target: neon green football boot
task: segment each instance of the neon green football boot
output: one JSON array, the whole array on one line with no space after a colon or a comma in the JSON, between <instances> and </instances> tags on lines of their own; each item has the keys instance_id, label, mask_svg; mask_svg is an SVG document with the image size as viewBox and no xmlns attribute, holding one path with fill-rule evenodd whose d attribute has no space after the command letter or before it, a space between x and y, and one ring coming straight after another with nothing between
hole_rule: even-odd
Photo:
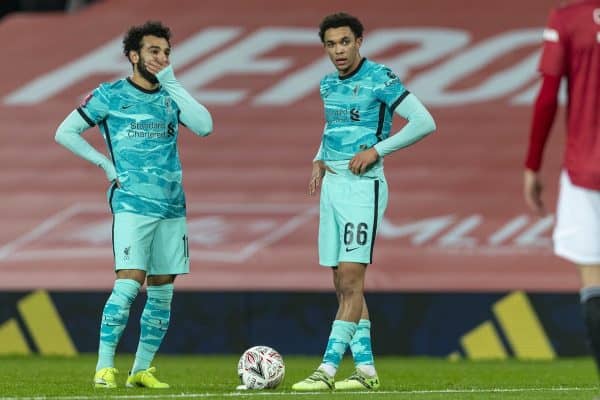
<instances>
[{"instance_id":1,"label":"neon green football boot","mask_svg":"<svg viewBox=\"0 0 600 400\"><path fill-rule=\"evenodd\" d=\"M341 381L335 382L335 389L340 390L375 390L379 388L380 384L379 380L377 375L371 376L366 375L357 368L352 375L345 379Z\"/></svg>"},{"instance_id":2,"label":"neon green football boot","mask_svg":"<svg viewBox=\"0 0 600 400\"><path fill-rule=\"evenodd\" d=\"M166 389L170 387L168 383L160 382L154 375L156 369L155 367L151 367L146 370L142 370L128 376L126 383L126 387L144 387L154 389Z\"/></svg>"},{"instance_id":3,"label":"neon green football boot","mask_svg":"<svg viewBox=\"0 0 600 400\"><path fill-rule=\"evenodd\" d=\"M117 387L115 376L118 372L117 368L110 367L106 367L99 370L95 373L93 382L95 388L102 388L111 389Z\"/></svg>"},{"instance_id":4,"label":"neon green football boot","mask_svg":"<svg viewBox=\"0 0 600 400\"><path fill-rule=\"evenodd\" d=\"M326 391L334 389L334 378L328 375L327 373L320 369L316 369L310 376L303 380L292 385L292 390L297 391Z\"/></svg>"}]
</instances>

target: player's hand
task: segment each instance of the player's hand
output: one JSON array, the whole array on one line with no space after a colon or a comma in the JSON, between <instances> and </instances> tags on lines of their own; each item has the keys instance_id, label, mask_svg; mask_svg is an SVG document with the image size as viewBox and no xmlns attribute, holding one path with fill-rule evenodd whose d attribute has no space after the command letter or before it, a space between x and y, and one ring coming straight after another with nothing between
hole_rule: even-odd
<instances>
[{"instance_id":1,"label":"player's hand","mask_svg":"<svg viewBox=\"0 0 600 400\"><path fill-rule=\"evenodd\" d=\"M541 216L545 215L546 213L545 207L541 198L541 195L543 190L543 186L539 178L537 173L531 170L527 169L524 172L524 184L523 188L525 201L529 208L537 214Z\"/></svg>"},{"instance_id":2,"label":"player's hand","mask_svg":"<svg viewBox=\"0 0 600 400\"><path fill-rule=\"evenodd\" d=\"M162 61L158 59L150 59L145 62L146 69L150 72L155 75L165 68L171 64L168 60L164 61Z\"/></svg>"},{"instance_id":3,"label":"player's hand","mask_svg":"<svg viewBox=\"0 0 600 400\"><path fill-rule=\"evenodd\" d=\"M105 157L99 165L104 171L107 179L110 183L111 185L115 183L116 182L117 187L120 187L120 182L118 181L118 177L115 166L114 165L111 161L106 158Z\"/></svg>"},{"instance_id":4,"label":"player's hand","mask_svg":"<svg viewBox=\"0 0 600 400\"><path fill-rule=\"evenodd\" d=\"M353 174L359 175L363 174L368 168L371 165L377 161L380 156L374 148L369 149L365 150L358 153L351 159L348 165L348 170L349 168Z\"/></svg>"},{"instance_id":5,"label":"player's hand","mask_svg":"<svg viewBox=\"0 0 600 400\"><path fill-rule=\"evenodd\" d=\"M326 171L335 174L335 172L322 161L318 160L313 162L311 177L309 182L308 191L309 195L312 196L316 193L317 189L321 186L322 179L326 172Z\"/></svg>"}]
</instances>

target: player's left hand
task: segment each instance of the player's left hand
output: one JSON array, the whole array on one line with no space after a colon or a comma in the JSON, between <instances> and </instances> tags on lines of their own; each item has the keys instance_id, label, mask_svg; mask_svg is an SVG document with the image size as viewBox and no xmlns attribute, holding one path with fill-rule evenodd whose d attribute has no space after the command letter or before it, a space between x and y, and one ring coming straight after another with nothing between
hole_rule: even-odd
<instances>
[{"instance_id":1,"label":"player's left hand","mask_svg":"<svg viewBox=\"0 0 600 400\"><path fill-rule=\"evenodd\" d=\"M358 153L349 161L348 167L353 174L359 175L363 174L368 168L371 165L377 161L379 157L379 155L374 147L369 149L365 150Z\"/></svg>"},{"instance_id":2,"label":"player's left hand","mask_svg":"<svg viewBox=\"0 0 600 400\"><path fill-rule=\"evenodd\" d=\"M153 74L155 75L165 68L170 65L169 61L168 60L164 61L160 61L159 59L149 59L151 60L146 60L145 65L147 70Z\"/></svg>"}]
</instances>

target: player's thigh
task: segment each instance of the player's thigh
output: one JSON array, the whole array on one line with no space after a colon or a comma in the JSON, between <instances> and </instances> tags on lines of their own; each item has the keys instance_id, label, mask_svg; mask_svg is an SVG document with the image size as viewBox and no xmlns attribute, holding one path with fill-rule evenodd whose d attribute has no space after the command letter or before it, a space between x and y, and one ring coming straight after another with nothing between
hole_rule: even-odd
<instances>
[{"instance_id":1,"label":"player's thigh","mask_svg":"<svg viewBox=\"0 0 600 400\"><path fill-rule=\"evenodd\" d=\"M159 219L131 213L116 213L113 217L113 249L115 265L115 270L133 269L146 271L150 262L150 257L154 234L158 224Z\"/></svg>"},{"instance_id":2,"label":"player's thigh","mask_svg":"<svg viewBox=\"0 0 600 400\"><path fill-rule=\"evenodd\" d=\"M326 174L323 181L320 198L319 228L318 235L318 242L319 264L323 266L334 267L338 265L338 257L340 245L339 236L339 227L337 226L335 212L331 203L330 198L331 187L332 183Z\"/></svg>"},{"instance_id":3,"label":"player's thigh","mask_svg":"<svg viewBox=\"0 0 600 400\"><path fill-rule=\"evenodd\" d=\"M342 193L338 193L336 200L332 200L335 210L336 222L339 227L338 238L340 244L338 258L338 262L349 262L367 264L372 263L376 234L381 224L388 200L388 191L385 179L363 179L348 185Z\"/></svg>"},{"instance_id":4,"label":"player's thigh","mask_svg":"<svg viewBox=\"0 0 600 400\"><path fill-rule=\"evenodd\" d=\"M161 219L155 234L152 248L151 261L147 275L176 275L189 273L189 248L186 217Z\"/></svg>"},{"instance_id":5,"label":"player's thigh","mask_svg":"<svg viewBox=\"0 0 600 400\"><path fill-rule=\"evenodd\" d=\"M563 171L561 175L559 196L556 215L556 223L553 234L554 250L556 254L574 263L581 265L593 265L600 264L600 192L579 187L572 184L567 173Z\"/></svg>"}]
</instances>

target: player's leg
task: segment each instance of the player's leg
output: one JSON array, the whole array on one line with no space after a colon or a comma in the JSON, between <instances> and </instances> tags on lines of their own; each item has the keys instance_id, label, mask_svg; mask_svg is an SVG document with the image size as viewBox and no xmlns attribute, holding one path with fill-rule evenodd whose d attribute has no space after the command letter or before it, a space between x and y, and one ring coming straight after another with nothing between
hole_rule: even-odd
<instances>
[{"instance_id":1,"label":"player's leg","mask_svg":"<svg viewBox=\"0 0 600 400\"><path fill-rule=\"evenodd\" d=\"M372 350L370 330L371 324L369 317L368 308L365 299L363 295L363 306L360 319L358 323L357 328L350 344L350 347L356 368L364 372L370 376L376 375L376 371L374 367L374 360ZM339 280L337 272L337 269L334 269L334 284L339 305L340 300L339 289Z\"/></svg>"},{"instance_id":2,"label":"player's leg","mask_svg":"<svg viewBox=\"0 0 600 400\"><path fill-rule=\"evenodd\" d=\"M154 238L151 259L147 280L147 298L140 321L140 337L133 366L126 386L137 386L153 388L169 388L168 384L160 381L154 376L155 368L150 366L167 332L170 321L171 307L174 289L174 282L176 275L189 273L189 253L186 222L184 218L160 220Z\"/></svg>"},{"instance_id":3,"label":"player's leg","mask_svg":"<svg viewBox=\"0 0 600 400\"><path fill-rule=\"evenodd\" d=\"M336 294L339 300L338 311L332 325L322 361L318 368L307 378L293 385L292 389L298 391L307 391L330 390L335 388L334 377L345 353L349 346L361 315L365 265L358 263L340 263L339 267L334 271L334 279L337 283L338 288Z\"/></svg>"},{"instance_id":4,"label":"player's leg","mask_svg":"<svg viewBox=\"0 0 600 400\"><path fill-rule=\"evenodd\" d=\"M600 371L600 263L595 265L591 265L579 266L582 285L580 292L580 298L583 311L584 320L587 332L589 342L596 365L598 371Z\"/></svg>"},{"instance_id":5,"label":"player's leg","mask_svg":"<svg viewBox=\"0 0 600 400\"><path fill-rule=\"evenodd\" d=\"M363 307L361 317L358 323L357 329L352 339L350 346L356 368L362 372L370 376L376 376L376 371L374 365L374 359L372 350L371 333L371 322L369 318L368 308L366 302L363 297Z\"/></svg>"},{"instance_id":6,"label":"player's leg","mask_svg":"<svg viewBox=\"0 0 600 400\"><path fill-rule=\"evenodd\" d=\"M171 308L171 304L173 296L173 283L176 275L153 275L147 277L147 299L140 320L140 336L133 366L128 377L126 387L145 387L155 389L159 389L170 388L169 384L160 381L155 377L156 368L151 366L153 360L167 332L170 320Z\"/></svg>"},{"instance_id":7,"label":"player's leg","mask_svg":"<svg viewBox=\"0 0 600 400\"><path fill-rule=\"evenodd\" d=\"M600 237L600 192L579 187L572 184L567 173L563 172L561 176L559 197L556 216L556 224L553 235L555 253L579 266L581 281L580 298L589 342L598 371L600 371L600 244L597 238Z\"/></svg>"},{"instance_id":8,"label":"player's leg","mask_svg":"<svg viewBox=\"0 0 600 400\"><path fill-rule=\"evenodd\" d=\"M112 292L104 307L101 320L98 359L94 381L94 386L100 388L116 388L114 360L115 352L128 320L131 305L135 299L145 279L144 267L148 262L144 248L149 246L151 238L147 221L133 214L125 213L114 214L113 227L113 250L115 257L116 278Z\"/></svg>"},{"instance_id":9,"label":"player's leg","mask_svg":"<svg viewBox=\"0 0 600 400\"><path fill-rule=\"evenodd\" d=\"M333 323L326 350L324 354L322 363L320 367L331 376L335 376L344 354L349 346L355 331L362 312L364 280L366 265L364 264L351 262L340 262L339 266L334 272L334 280L337 284L336 293L338 295L339 305L335 319Z\"/></svg>"},{"instance_id":10,"label":"player's leg","mask_svg":"<svg viewBox=\"0 0 600 400\"><path fill-rule=\"evenodd\" d=\"M374 359L372 351L371 338L370 332L371 324L366 303L364 301L362 313L350 345L356 369L350 376L340 381L336 381L335 386L336 390L366 390L379 388L380 384L379 379L374 364Z\"/></svg>"}]
</instances>

